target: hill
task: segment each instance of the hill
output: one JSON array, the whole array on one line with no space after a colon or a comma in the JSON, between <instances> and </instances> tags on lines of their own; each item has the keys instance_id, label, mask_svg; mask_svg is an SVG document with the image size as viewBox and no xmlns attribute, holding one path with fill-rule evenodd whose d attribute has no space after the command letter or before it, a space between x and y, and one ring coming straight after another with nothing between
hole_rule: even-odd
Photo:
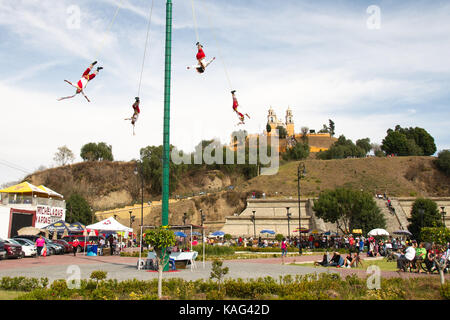
<instances>
[{"instance_id":1,"label":"hill","mask_svg":"<svg viewBox=\"0 0 450 320\"><path fill-rule=\"evenodd\" d=\"M391 196L448 196L450 192L450 179L437 169L434 163L435 157L388 157L384 158L372 157L359 158L332 160L304 160L307 173L301 180L301 195L310 197L317 196L321 191L338 187L347 187L352 189L369 191L375 193L386 193ZM255 190L264 192L269 196L297 196L297 170L299 162L290 162L279 167L279 172L272 176L259 176L250 180L237 188L236 191L250 191Z\"/></svg>"},{"instance_id":2,"label":"hill","mask_svg":"<svg viewBox=\"0 0 450 320\"><path fill-rule=\"evenodd\" d=\"M353 189L369 191L373 193L386 193L390 197L445 196L450 195L450 180L434 166L434 157L404 157L382 158L370 157L359 159L325 160L304 160L307 173L301 180L301 197L317 197L321 191L338 187L348 187ZM246 206L246 199L252 192L265 193L267 197L297 197L297 169L299 162L289 162L280 166L278 174L270 176L259 176L246 181L242 176L229 176L218 170L196 170L195 174L185 172L180 179L179 188L174 192L169 209L170 224L182 224L183 213L187 213L187 223L200 224L200 208L207 216L209 228L221 227L225 217L241 212ZM121 223L129 225L129 210L136 218L133 228L140 224L141 211L140 200L140 182L134 174L135 162L102 162L85 162L41 171L27 177L26 180L36 185L43 184L63 194L67 199L72 193L77 192L84 196L96 211L97 218L101 219L116 214ZM161 215L160 196L144 193L144 224L159 224ZM150 199L152 204L148 205Z\"/></svg>"}]
</instances>

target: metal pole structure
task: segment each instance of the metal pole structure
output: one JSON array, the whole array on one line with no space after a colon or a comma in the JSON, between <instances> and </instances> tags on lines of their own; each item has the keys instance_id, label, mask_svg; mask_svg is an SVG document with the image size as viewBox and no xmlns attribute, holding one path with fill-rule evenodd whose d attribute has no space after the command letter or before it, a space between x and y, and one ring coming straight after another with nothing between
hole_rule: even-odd
<instances>
[{"instance_id":1,"label":"metal pole structure","mask_svg":"<svg viewBox=\"0 0 450 320\"><path fill-rule=\"evenodd\" d=\"M441 211L443 226L446 227L445 220L445 214L446 216L445 208L443 205L441 208L442 211Z\"/></svg>"},{"instance_id":2,"label":"metal pole structure","mask_svg":"<svg viewBox=\"0 0 450 320\"><path fill-rule=\"evenodd\" d=\"M305 171L305 165L302 163L300 163L298 167L298 205L299 223L299 254L301 255L302 253L301 236L300 237L301 231L301 210L300 201L301 203L300 194L300 188L301 170L304 171Z\"/></svg>"},{"instance_id":3,"label":"metal pole structure","mask_svg":"<svg viewBox=\"0 0 450 320\"><path fill-rule=\"evenodd\" d=\"M256 228L255 215L256 211L252 211L253 213L252 219L254 227L254 239L256 239Z\"/></svg>"},{"instance_id":4,"label":"metal pole structure","mask_svg":"<svg viewBox=\"0 0 450 320\"><path fill-rule=\"evenodd\" d=\"M290 222L291 214L289 212L289 207L285 208L287 209L287 213L288 227L288 237L290 237ZM299 233L300 235L300 231L299 229Z\"/></svg>"},{"instance_id":5,"label":"metal pole structure","mask_svg":"<svg viewBox=\"0 0 450 320\"><path fill-rule=\"evenodd\" d=\"M166 227L169 223L168 219L169 213L169 178L170 144L170 103L171 69L171 52L172 30L172 0L167 0L166 5L166 30L165 53L165 73L164 96L164 116L163 139L163 166L162 189L162 225Z\"/></svg>"},{"instance_id":6,"label":"metal pole structure","mask_svg":"<svg viewBox=\"0 0 450 320\"><path fill-rule=\"evenodd\" d=\"M203 253L203 267L205 270L205 243L204 226L204 217L202 209L200 209L201 220L202 232L202 237Z\"/></svg>"}]
</instances>

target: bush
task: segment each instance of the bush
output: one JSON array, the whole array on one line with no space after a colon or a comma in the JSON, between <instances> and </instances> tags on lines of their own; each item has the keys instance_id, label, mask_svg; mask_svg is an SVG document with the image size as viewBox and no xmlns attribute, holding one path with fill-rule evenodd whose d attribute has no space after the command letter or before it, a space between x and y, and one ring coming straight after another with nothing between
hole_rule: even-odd
<instances>
[{"instance_id":1,"label":"bush","mask_svg":"<svg viewBox=\"0 0 450 320\"><path fill-rule=\"evenodd\" d=\"M440 291L441 297L446 300L450 300L450 283L445 283L445 284L441 286Z\"/></svg>"},{"instance_id":2,"label":"bush","mask_svg":"<svg viewBox=\"0 0 450 320\"><path fill-rule=\"evenodd\" d=\"M443 150L438 153L438 157L435 161L438 168L447 175L450 176L450 151L448 148L447 150Z\"/></svg>"}]
</instances>

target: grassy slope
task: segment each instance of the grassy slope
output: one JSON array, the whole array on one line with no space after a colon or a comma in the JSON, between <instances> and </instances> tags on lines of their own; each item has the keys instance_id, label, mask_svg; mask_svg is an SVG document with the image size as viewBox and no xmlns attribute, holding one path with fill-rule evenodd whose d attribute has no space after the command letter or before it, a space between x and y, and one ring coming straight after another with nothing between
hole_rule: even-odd
<instances>
[{"instance_id":1,"label":"grassy slope","mask_svg":"<svg viewBox=\"0 0 450 320\"><path fill-rule=\"evenodd\" d=\"M450 180L434 167L433 157L407 157L379 158L372 157L360 159L323 160L308 160L304 161L308 175L301 179L301 196L317 196L321 191L338 187L347 187L358 190L362 189L374 193L382 193L386 191L389 196L448 196L450 192ZM268 196L274 196L276 192L281 196L297 196L297 169L299 162L291 162L280 166L278 174L271 176L259 176L240 186L237 190L246 191L257 190L265 192Z\"/></svg>"}]
</instances>

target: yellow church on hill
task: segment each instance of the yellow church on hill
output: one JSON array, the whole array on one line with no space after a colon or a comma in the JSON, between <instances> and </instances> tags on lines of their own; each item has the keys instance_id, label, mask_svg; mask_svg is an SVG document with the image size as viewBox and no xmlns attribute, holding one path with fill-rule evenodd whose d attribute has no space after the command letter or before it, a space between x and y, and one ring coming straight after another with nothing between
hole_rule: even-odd
<instances>
[{"instance_id":1,"label":"yellow church on hill","mask_svg":"<svg viewBox=\"0 0 450 320\"><path fill-rule=\"evenodd\" d=\"M267 116L267 124L271 127L270 132L264 130L263 134L267 136L273 135L278 127L282 127L286 129L287 135L285 139L279 139L279 152L284 152L289 148L293 147L298 142L302 142L302 133L295 133L293 113L289 106L285 114L284 121L278 118L273 108L270 106ZM315 133L315 130L310 130L307 135L311 153L328 150L330 147L337 139L333 137L328 133ZM233 136L229 147L235 150L239 148ZM258 136L260 134L248 134L247 139Z\"/></svg>"}]
</instances>

